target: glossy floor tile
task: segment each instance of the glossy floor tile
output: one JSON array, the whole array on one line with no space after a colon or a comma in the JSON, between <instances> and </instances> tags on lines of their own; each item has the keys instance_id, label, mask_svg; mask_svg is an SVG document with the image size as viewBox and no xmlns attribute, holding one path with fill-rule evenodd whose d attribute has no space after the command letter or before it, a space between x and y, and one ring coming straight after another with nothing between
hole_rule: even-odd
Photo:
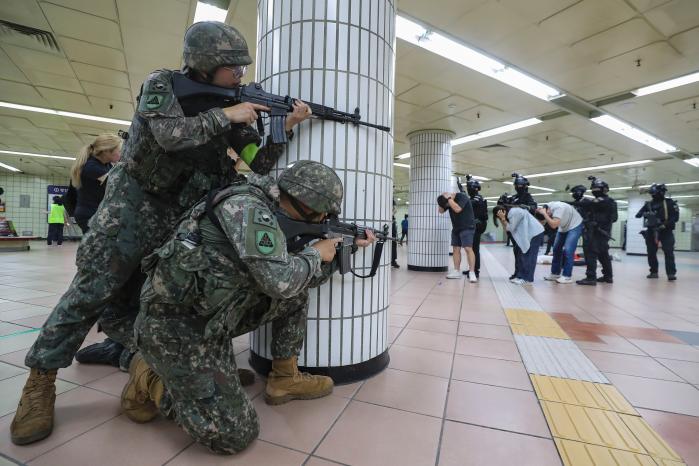
<instances>
[{"instance_id":1,"label":"glossy floor tile","mask_svg":"<svg viewBox=\"0 0 699 466\"><path fill-rule=\"evenodd\" d=\"M562 464L552 434L523 363L485 263L479 284L448 280L439 274L392 270L387 331L390 361L387 369L368 380L335 387L332 396L271 407L263 403L264 376L245 389L260 417L260 438L235 457L214 455L196 443L173 422L162 418L140 426L120 415L119 397L128 375L110 367L74 365L59 372L55 430L48 439L22 448L9 442L9 426L27 375L24 358L46 316L71 279L76 244L68 243L64 248L48 250L40 244L29 254L5 254L0 272L0 466L22 464L48 466L127 466L252 465L276 466L399 465L404 466L511 465L549 466ZM662 280L637 286L639 271L645 273L643 258L630 257L615 265L615 285L591 288L571 286L561 287L540 279L549 269L538 266L535 285L525 291L572 337L574 342L659 435L690 465L699 465L696 434L699 430L699 345L691 345L695 325L699 325L699 304L690 281L699 281L699 259L678 254L681 279L674 283L673 294L665 293L669 285ZM512 251L499 245L484 245L501 267L510 270ZM244 336L234 340L237 365L249 368L248 338ZM104 338L93 329L85 344ZM399 263L405 264L405 247L399 249ZM544 403L560 403L549 392ZM572 451L582 445L566 439ZM635 453L619 450L621 456Z\"/></svg>"}]
</instances>

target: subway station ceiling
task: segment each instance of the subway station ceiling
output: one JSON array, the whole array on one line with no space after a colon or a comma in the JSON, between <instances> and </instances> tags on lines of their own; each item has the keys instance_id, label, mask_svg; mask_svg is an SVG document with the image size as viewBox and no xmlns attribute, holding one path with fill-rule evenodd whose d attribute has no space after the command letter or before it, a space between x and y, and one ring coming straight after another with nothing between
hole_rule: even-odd
<instances>
[{"instance_id":1,"label":"subway station ceiling","mask_svg":"<svg viewBox=\"0 0 699 466\"><path fill-rule=\"evenodd\" d=\"M690 0L398 0L397 8L400 14L507 63L649 133L691 154L699 153L699 82L641 97L610 99L640 87L699 71L699 1ZM501 183L514 171L533 174L643 160L651 163L596 171L613 187L639 186L653 183L699 181L699 168L615 133L577 114L561 114L559 105L532 96L403 40L397 40L396 58L395 156L409 152L408 132L421 129L451 129L457 138L537 116L562 115L528 127L454 146L452 163L455 173L469 173L495 180L484 184L485 196L497 196L509 188ZM183 31L194 19L196 0L1 0L0 9L0 101L130 121L141 82L155 68L180 68ZM0 150L70 156L101 132L124 129L128 126L0 107ZM67 175L70 160L0 154L0 161L34 175ZM227 22L239 28L254 49L256 29L256 0L230 0ZM540 199L557 198L567 185L584 183L588 172L531 178L532 184L559 191ZM408 201L409 169L395 166L396 196ZM699 184L671 187L675 195L699 194ZM683 203L699 205L699 198L682 198ZM626 191L616 191L615 196L625 198ZM14 25L30 28L20 33ZM395 161L409 164L409 158Z\"/></svg>"}]
</instances>

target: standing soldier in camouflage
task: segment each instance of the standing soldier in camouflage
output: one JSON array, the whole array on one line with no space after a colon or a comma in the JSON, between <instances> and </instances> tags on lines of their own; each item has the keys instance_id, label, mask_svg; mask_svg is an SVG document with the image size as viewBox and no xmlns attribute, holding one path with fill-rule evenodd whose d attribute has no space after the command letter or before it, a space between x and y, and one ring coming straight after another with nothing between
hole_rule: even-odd
<instances>
[{"instance_id":1,"label":"standing soldier in camouflage","mask_svg":"<svg viewBox=\"0 0 699 466\"><path fill-rule=\"evenodd\" d=\"M215 108L187 117L172 91L171 70L159 70L150 74L143 85L121 161L111 172L103 201L90 223L90 230L84 237L77 252L76 263L78 270L69 288L49 316L24 362L32 369L11 426L11 440L19 446L37 441L50 435L53 425L55 394L55 380L58 368L68 367L90 329L98 320L106 334L129 350L135 350L133 339L133 323L138 311L138 296L143 280L140 265L142 258L162 243L179 216L212 188L227 185L238 177L234 169L234 161L225 153L228 146L244 148L252 169L263 172L272 167L284 149L284 145L267 144L258 151L259 135L249 126L266 107L245 103L225 108ZM185 35L183 59L186 72L190 78L225 87L236 87L251 61L245 40L236 29L218 22L199 22L190 27ZM286 121L286 131L310 116L310 108L299 101Z\"/></svg>"},{"instance_id":2,"label":"standing soldier in camouflage","mask_svg":"<svg viewBox=\"0 0 699 466\"><path fill-rule=\"evenodd\" d=\"M128 417L137 422L150 422L159 412L175 421L197 441L216 453L231 454L243 450L258 436L259 428L256 412L241 386L236 369L232 339L272 321L272 367L264 395L268 404L280 404L296 399L313 399L331 394L333 379L298 372L297 361L305 336L309 289L326 281L334 271L335 239L322 240L296 254L288 254L285 237L275 216L283 215L309 223L322 221L327 214L339 214L343 195L342 182L329 167L314 161L299 161L282 173L276 186L270 177L250 175L247 182L234 183L195 206L177 227L173 237L143 261L148 277L141 294L141 309L134 329L139 349L130 366L130 379L122 393L122 408ZM356 245L364 247L374 241L374 234L369 230L366 240L357 240Z\"/></svg>"}]
</instances>

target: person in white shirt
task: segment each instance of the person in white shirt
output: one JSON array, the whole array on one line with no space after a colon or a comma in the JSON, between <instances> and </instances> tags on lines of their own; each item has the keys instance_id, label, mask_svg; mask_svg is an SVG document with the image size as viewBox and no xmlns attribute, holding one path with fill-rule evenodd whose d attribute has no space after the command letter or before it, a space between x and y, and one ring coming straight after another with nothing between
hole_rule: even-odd
<instances>
[{"instance_id":1,"label":"person in white shirt","mask_svg":"<svg viewBox=\"0 0 699 466\"><path fill-rule=\"evenodd\" d=\"M497 220L498 218L508 232L509 231L522 252L517 258L518 262L516 269L517 273L515 277L511 279L511 282L521 285L530 285L533 283L535 270L537 261L538 251L543 243L544 233L544 228L536 218L530 214L528 209L513 207L508 210L503 206L497 206L493 209L494 221L497 227Z\"/></svg>"},{"instance_id":2,"label":"person in white shirt","mask_svg":"<svg viewBox=\"0 0 699 466\"><path fill-rule=\"evenodd\" d=\"M552 228L559 228L554 242L551 272L545 279L551 281L555 281L562 284L572 283L572 272L574 264L574 256L578 241L582 233L583 224L582 226L583 219L573 206L565 202L553 201L537 210L544 218L547 224Z\"/></svg>"}]
</instances>

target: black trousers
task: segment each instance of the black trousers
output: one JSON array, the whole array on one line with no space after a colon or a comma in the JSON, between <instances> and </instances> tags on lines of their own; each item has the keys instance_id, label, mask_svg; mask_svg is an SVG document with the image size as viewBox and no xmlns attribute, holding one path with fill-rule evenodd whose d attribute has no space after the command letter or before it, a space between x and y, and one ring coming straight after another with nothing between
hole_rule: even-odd
<instances>
[{"instance_id":1,"label":"black trousers","mask_svg":"<svg viewBox=\"0 0 699 466\"><path fill-rule=\"evenodd\" d=\"M396 263L397 261L397 241L391 241L391 259L392 263Z\"/></svg>"},{"instance_id":2,"label":"black trousers","mask_svg":"<svg viewBox=\"0 0 699 466\"><path fill-rule=\"evenodd\" d=\"M514 277L519 277L520 270L519 265L521 260L522 252L514 239L508 231L508 239L511 240L513 247L513 252L515 263Z\"/></svg>"},{"instance_id":3,"label":"black trousers","mask_svg":"<svg viewBox=\"0 0 699 466\"><path fill-rule=\"evenodd\" d=\"M401 235L400 242L401 243L403 243L404 239L407 238L408 234L408 232L407 230L403 230Z\"/></svg>"},{"instance_id":4,"label":"black trousers","mask_svg":"<svg viewBox=\"0 0 699 466\"><path fill-rule=\"evenodd\" d=\"M609 240L596 232L586 233L583 241L584 245L584 251L586 262L586 278L594 280L598 277L596 275L597 261L602 265L602 273L605 278L613 278L612 261L609 252Z\"/></svg>"},{"instance_id":5,"label":"black trousers","mask_svg":"<svg viewBox=\"0 0 699 466\"><path fill-rule=\"evenodd\" d=\"M651 273L658 273L659 265L657 255L658 246L656 242L656 238L660 241L665 257L665 269L667 276L676 275L676 269L674 253L675 238L672 230L662 230L656 233L650 230L644 235L646 245L648 262Z\"/></svg>"},{"instance_id":6,"label":"black trousers","mask_svg":"<svg viewBox=\"0 0 699 466\"><path fill-rule=\"evenodd\" d=\"M47 242L48 245L52 245L52 241L56 241L57 245L61 245L63 241L63 235L64 223L49 223L48 227Z\"/></svg>"},{"instance_id":7,"label":"black trousers","mask_svg":"<svg viewBox=\"0 0 699 466\"><path fill-rule=\"evenodd\" d=\"M478 277L480 270L480 244L482 233L477 231L475 231L472 247L475 257L475 273Z\"/></svg>"}]
</instances>

